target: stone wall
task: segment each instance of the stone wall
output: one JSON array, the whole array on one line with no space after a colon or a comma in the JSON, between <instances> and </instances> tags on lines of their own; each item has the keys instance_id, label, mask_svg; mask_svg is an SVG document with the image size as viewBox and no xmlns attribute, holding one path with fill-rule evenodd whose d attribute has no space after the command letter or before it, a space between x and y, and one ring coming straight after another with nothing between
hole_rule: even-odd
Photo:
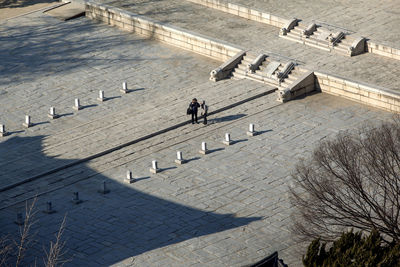
<instances>
[{"instance_id":1,"label":"stone wall","mask_svg":"<svg viewBox=\"0 0 400 267\"><path fill-rule=\"evenodd\" d=\"M367 41L367 48L369 53L373 53L376 54L394 59L400 60L400 49L398 49L387 46L380 44L375 43L370 41Z\"/></svg>"},{"instance_id":2,"label":"stone wall","mask_svg":"<svg viewBox=\"0 0 400 267\"><path fill-rule=\"evenodd\" d=\"M90 2L86 2L85 8L86 12L86 16L92 19L99 20L128 31L145 36L149 38L188 50L223 62L240 52L242 49L233 46L222 41L203 36L199 34L195 34L179 28L163 24L121 9L101 4Z\"/></svg>"},{"instance_id":3,"label":"stone wall","mask_svg":"<svg viewBox=\"0 0 400 267\"><path fill-rule=\"evenodd\" d=\"M365 104L397 113L400 112L400 93L386 88L382 88L377 86L373 86L353 81L339 77L319 72L314 72L315 78L315 87L323 92L343 97Z\"/></svg>"},{"instance_id":4,"label":"stone wall","mask_svg":"<svg viewBox=\"0 0 400 267\"><path fill-rule=\"evenodd\" d=\"M275 16L271 14L266 13L235 4L217 0L186 0L188 1L208 7L212 8L241 17L251 20L263 23L281 28L291 21L286 19Z\"/></svg>"}]
</instances>

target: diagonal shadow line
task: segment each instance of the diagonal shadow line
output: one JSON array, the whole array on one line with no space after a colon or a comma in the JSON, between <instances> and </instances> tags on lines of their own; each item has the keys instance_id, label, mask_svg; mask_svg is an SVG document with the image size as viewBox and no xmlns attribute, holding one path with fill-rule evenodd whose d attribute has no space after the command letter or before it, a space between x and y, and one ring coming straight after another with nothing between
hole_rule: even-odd
<instances>
[{"instance_id":1,"label":"diagonal shadow line","mask_svg":"<svg viewBox=\"0 0 400 267\"><path fill-rule=\"evenodd\" d=\"M111 153L117 151L126 147L140 142L176 129L185 126L189 123L191 123L191 120L188 120L177 124L158 131L133 140L114 147L92 155L81 159L70 162L63 166L52 169L44 172L37 175L32 176L26 179L0 188L0 192L3 192L9 190L18 186L38 179L43 177L57 172L86 162L100 157ZM258 98L274 93L277 89L275 88L256 95L219 109L209 113L209 115L213 115L222 112Z\"/></svg>"}]
</instances>

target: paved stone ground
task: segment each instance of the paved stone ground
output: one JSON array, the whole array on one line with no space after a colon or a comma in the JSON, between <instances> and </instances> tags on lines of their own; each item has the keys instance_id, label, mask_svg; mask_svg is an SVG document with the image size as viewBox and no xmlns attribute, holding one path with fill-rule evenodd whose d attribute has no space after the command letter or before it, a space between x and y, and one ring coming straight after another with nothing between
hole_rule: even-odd
<instances>
[{"instance_id":1,"label":"paved stone ground","mask_svg":"<svg viewBox=\"0 0 400 267\"><path fill-rule=\"evenodd\" d=\"M261 258L277 250L290 266L299 266L304 247L290 232L293 208L288 199L288 188L291 182L290 174L297 161L308 156L319 140L334 136L340 130L354 130L367 121L375 123L390 118L390 114L363 106L340 98L323 94L318 94L284 104L276 103L274 95L266 96L224 112L211 120L210 126L193 129L192 125L172 131L148 141L142 145L129 147L72 170L64 170L45 179L63 178L60 188L52 188L37 181L33 183L38 188L54 191L40 196L37 205L39 210L43 209L46 201L51 200L57 213L49 216L40 212L36 215L40 222L35 229L39 231L37 249L39 253L42 243L47 243L64 215L68 214L66 234L68 257L74 257L71 266L93 266L97 265L136 266L241 266ZM23 210L23 202L0 211L0 226L3 231L16 234L17 228L12 222L17 211ZM176 150L181 150L189 163L177 167L173 162ZM131 185L122 184L127 169L131 169L139 181ZM245 133L248 123L254 123L261 134L255 137L248 137ZM79 191L85 202L76 207L70 201L73 191ZM162 172L154 175L149 173L150 161L157 158ZM107 180L111 193L106 195L99 195L96 191L103 180ZM226 148L221 142L225 132L229 132L236 143ZM206 141L212 153L204 156L198 153L201 141ZM42 142L39 135L36 142Z\"/></svg>"},{"instance_id":2,"label":"paved stone ground","mask_svg":"<svg viewBox=\"0 0 400 267\"><path fill-rule=\"evenodd\" d=\"M24 263L33 262L34 256L42 255L43 244L48 244L63 217L67 213L67 228L64 236L67 242L67 256L73 259L67 266L188 266L239 266L257 261L276 250L290 266L299 266L305 245L298 243L289 231L293 209L288 199L288 187L291 183L290 173L298 159L307 157L319 140L330 137L342 130L353 130L367 121L375 123L391 118L391 114L328 95L318 94L284 104L275 101L277 95L269 94L210 117L209 125L187 125L106 155L1 193L0 222L1 233L17 234L18 228L13 222L17 212L23 210L24 200L39 193L37 218L41 221L34 226L37 242ZM1 23L0 68L0 121L6 123L12 135L0 140L1 183L8 184L17 178L24 178L56 166L61 166L88 155L185 120L184 114L173 115L172 109L185 111L188 100L194 96L206 98L210 103L211 111L272 89L247 80L240 81L232 80L213 83L207 81L209 71L220 63L171 47L162 45L83 18L63 23L39 13L35 13ZM64 116L58 120L49 122L46 116L48 107L54 104ZM36 126L22 131L21 123L26 112L32 115ZM72 112L71 105L77 95L88 108L78 112ZM189 161L186 165L176 166L173 161L178 148ZM119 89L124 79L135 91L119 98ZM122 182L128 168L139 180L130 186ZM106 96L117 97L101 104L95 100L99 89L106 90ZM149 173L150 161L156 158L163 171L154 175ZM245 135L249 123L254 123L261 134L253 138ZM226 131L230 132L235 144L226 148L221 142ZM77 206L70 202L73 191L79 191L84 202ZM41 212L50 199L58 213L48 215ZM111 194L99 195L97 190L104 179L111 190ZM198 153L202 141L206 140L212 153L203 156Z\"/></svg>"},{"instance_id":3,"label":"paved stone ground","mask_svg":"<svg viewBox=\"0 0 400 267\"><path fill-rule=\"evenodd\" d=\"M367 0L363 1L315 0L270 0L266 1L254 0L230 0L229 2L238 4L267 12L279 16L286 18L291 18L296 17L308 21L314 20L330 24L332 28L338 27L357 32L357 34L368 38L380 44L385 44L396 48L400 48L399 42L400 30L398 26L400 22L400 3L396 1L385 0L381 1Z\"/></svg>"},{"instance_id":4,"label":"paved stone ground","mask_svg":"<svg viewBox=\"0 0 400 267\"><path fill-rule=\"evenodd\" d=\"M394 70L400 69L400 61L387 58L380 56L367 53L354 57L347 57L333 53L331 53L283 39L284 38L278 38L279 28L251 21L232 15L186 1L174 0L160 0L155 4L153 1L141 0L130 1L100 0L100 2L104 2L156 20L183 28L238 45L246 49L262 52L273 52L297 60L307 68L314 70L322 71L342 76L346 78L381 86L396 90L400 89L400 78ZM266 12L270 12L267 8Z\"/></svg>"}]
</instances>

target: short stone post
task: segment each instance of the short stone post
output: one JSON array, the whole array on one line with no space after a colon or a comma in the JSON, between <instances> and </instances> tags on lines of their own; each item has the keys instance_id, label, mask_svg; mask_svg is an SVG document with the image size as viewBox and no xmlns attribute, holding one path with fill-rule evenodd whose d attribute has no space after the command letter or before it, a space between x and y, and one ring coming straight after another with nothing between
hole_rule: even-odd
<instances>
[{"instance_id":1,"label":"short stone post","mask_svg":"<svg viewBox=\"0 0 400 267\"><path fill-rule=\"evenodd\" d=\"M75 204L79 204L83 202L79 197L79 192L73 192L74 198L73 196L72 202Z\"/></svg>"},{"instance_id":2,"label":"short stone post","mask_svg":"<svg viewBox=\"0 0 400 267\"><path fill-rule=\"evenodd\" d=\"M225 134L225 140L224 138L223 144L227 145L228 146L232 144L232 142L230 138L230 134L228 133Z\"/></svg>"},{"instance_id":3,"label":"short stone post","mask_svg":"<svg viewBox=\"0 0 400 267\"><path fill-rule=\"evenodd\" d=\"M46 201L46 210L42 211L45 213L50 214L57 212L52 208L52 204L49 200L47 203Z\"/></svg>"},{"instance_id":4,"label":"short stone post","mask_svg":"<svg viewBox=\"0 0 400 267\"><path fill-rule=\"evenodd\" d=\"M24 224L24 221L22 213L17 213L17 217L15 221L14 222L15 224L20 225L20 226Z\"/></svg>"},{"instance_id":5,"label":"short stone post","mask_svg":"<svg viewBox=\"0 0 400 267\"><path fill-rule=\"evenodd\" d=\"M182 152L181 151L177 151L177 159L175 159L175 163L179 164L179 165L183 164L187 162L187 160L184 160L182 156Z\"/></svg>"},{"instance_id":6,"label":"short stone post","mask_svg":"<svg viewBox=\"0 0 400 267\"><path fill-rule=\"evenodd\" d=\"M48 116L49 118L54 119L59 118L59 115L56 114L55 107L50 107L49 113Z\"/></svg>"},{"instance_id":7,"label":"short stone post","mask_svg":"<svg viewBox=\"0 0 400 267\"><path fill-rule=\"evenodd\" d=\"M1 137L9 135L8 134L8 133L5 128L5 125L1 124L0 125L0 135Z\"/></svg>"},{"instance_id":8,"label":"short stone post","mask_svg":"<svg viewBox=\"0 0 400 267\"><path fill-rule=\"evenodd\" d=\"M102 194L106 194L110 192L110 191L108 188L107 190L106 181L103 181L101 185L100 191L99 189L98 192Z\"/></svg>"},{"instance_id":9,"label":"short stone post","mask_svg":"<svg viewBox=\"0 0 400 267\"><path fill-rule=\"evenodd\" d=\"M249 130L247 131L247 135L250 136L254 136L258 134L259 133L255 131L254 128L254 124L250 123L252 124L249 124Z\"/></svg>"},{"instance_id":10,"label":"short stone post","mask_svg":"<svg viewBox=\"0 0 400 267\"><path fill-rule=\"evenodd\" d=\"M24 127L28 128L34 125L31 123L31 117L28 115L26 115L25 118L25 122L23 124Z\"/></svg>"},{"instance_id":11,"label":"short stone post","mask_svg":"<svg viewBox=\"0 0 400 267\"><path fill-rule=\"evenodd\" d=\"M158 161L154 160L152 162L152 167L150 168L150 172L155 174L156 173L160 172L160 168L159 170L157 162Z\"/></svg>"},{"instance_id":12,"label":"short stone post","mask_svg":"<svg viewBox=\"0 0 400 267\"><path fill-rule=\"evenodd\" d=\"M201 147L201 151L200 149L199 153L204 155L209 153L209 151L208 151L206 142L202 142Z\"/></svg>"},{"instance_id":13,"label":"short stone post","mask_svg":"<svg viewBox=\"0 0 400 267\"><path fill-rule=\"evenodd\" d=\"M74 102L74 104L73 109L78 111L79 110L83 109L82 108L80 104L80 101L77 97Z\"/></svg>"},{"instance_id":14,"label":"short stone post","mask_svg":"<svg viewBox=\"0 0 400 267\"><path fill-rule=\"evenodd\" d=\"M126 174L126 178L124 180L125 182L131 184L135 182L135 180L132 175L132 172L128 170Z\"/></svg>"},{"instance_id":15,"label":"short stone post","mask_svg":"<svg viewBox=\"0 0 400 267\"><path fill-rule=\"evenodd\" d=\"M127 92L128 94L127 82L123 82L122 87L121 91L120 89L121 92L126 94Z\"/></svg>"},{"instance_id":16,"label":"short stone post","mask_svg":"<svg viewBox=\"0 0 400 267\"><path fill-rule=\"evenodd\" d=\"M105 101L104 92L105 91L101 90L99 92L99 97L96 99L101 102Z\"/></svg>"}]
</instances>

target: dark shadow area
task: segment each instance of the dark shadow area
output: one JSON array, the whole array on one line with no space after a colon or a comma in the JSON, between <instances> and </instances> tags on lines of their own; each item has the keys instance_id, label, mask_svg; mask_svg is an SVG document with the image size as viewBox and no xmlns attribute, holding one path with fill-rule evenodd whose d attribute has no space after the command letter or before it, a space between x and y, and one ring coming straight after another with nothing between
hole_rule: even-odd
<instances>
[{"instance_id":1,"label":"dark shadow area","mask_svg":"<svg viewBox=\"0 0 400 267\"><path fill-rule=\"evenodd\" d=\"M109 25L102 22L94 21L84 17L65 22L58 21L53 18L34 17L30 19L32 25L26 23L15 25L11 23L0 25L1 44L0 49L0 86L29 82L37 79L42 76L57 75L85 68L93 70L108 68L111 62L118 61L122 64L127 65L150 60L169 61L172 57L146 56L126 56L127 41L132 46L138 45L142 50L147 40L136 36L128 37L126 33L116 28L108 32ZM111 47L115 48L123 47L122 52L105 55L105 51L109 51ZM174 55L173 60L186 59L185 55ZM136 88L129 91L145 90L143 88Z\"/></svg>"},{"instance_id":2,"label":"dark shadow area","mask_svg":"<svg viewBox=\"0 0 400 267\"><path fill-rule=\"evenodd\" d=\"M42 122L32 123L32 126L29 127L34 127L40 125L47 124L51 123L48 121L44 121Z\"/></svg>"},{"instance_id":3,"label":"dark shadow area","mask_svg":"<svg viewBox=\"0 0 400 267\"><path fill-rule=\"evenodd\" d=\"M134 178L134 182L137 183L135 182L140 182L140 181L149 179L152 177L149 176L144 177Z\"/></svg>"},{"instance_id":4,"label":"dark shadow area","mask_svg":"<svg viewBox=\"0 0 400 267\"><path fill-rule=\"evenodd\" d=\"M120 96L113 96L111 97L107 97L103 100L104 102L109 101L114 99L118 99L122 97Z\"/></svg>"},{"instance_id":5,"label":"dark shadow area","mask_svg":"<svg viewBox=\"0 0 400 267\"><path fill-rule=\"evenodd\" d=\"M127 93L133 93L133 92L145 90L145 88L138 88L136 89L127 89Z\"/></svg>"},{"instance_id":6,"label":"dark shadow area","mask_svg":"<svg viewBox=\"0 0 400 267\"><path fill-rule=\"evenodd\" d=\"M91 104L89 105L81 106L81 110L83 110L89 108L95 107L99 105L97 104Z\"/></svg>"},{"instance_id":7,"label":"dark shadow area","mask_svg":"<svg viewBox=\"0 0 400 267\"><path fill-rule=\"evenodd\" d=\"M25 132L22 130L18 130L20 131L16 131L8 132L8 136L9 135Z\"/></svg>"},{"instance_id":8,"label":"dark shadow area","mask_svg":"<svg viewBox=\"0 0 400 267\"><path fill-rule=\"evenodd\" d=\"M66 113L62 114L58 114L61 119L61 117L65 117L70 116L75 114L73 113Z\"/></svg>"},{"instance_id":9,"label":"dark shadow area","mask_svg":"<svg viewBox=\"0 0 400 267\"><path fill-rule=\"evenodd\" d=\"M174 166L173 167L161 168L160 168L159 172L164 172L172 169L176 169L178 167Z\"/></svg>"},{"instance_id":10,"label":"dark shadow area","mask_svg":"<svg viewBox=\"0 0 400 267\"><path fill-rule=\"evenodd\" d=\"M185 160L188 162L195 161L201 159L200 157L195 157Z\"/></svg>"},{"instance_id":11,"label":"dark shadow area","mask_svg":"<svg viewBox=\"0 0 400 267\"><path fill-rule=\"evenodd\" d=\"M38 255L43 248L48 246L59 226L65 214L67 214L67 223L63 238L66 242L66 258L72 259L64 266L108 266L149 251L201 236L214 234L234 228L246 225L254 221L262 219L261 217L249 217L239 218L231 214L221 214L186 206L182 203L174 202L142 192L136 188L139 183L146 183L151 177L140 177L132 184L125 184L121 176L121 181L117 181L97 172L83 164L78 169L75 165L71 174L69 168L43 177L24 185L35 189L28 194L32 194L47 191L52 188L56 188L63 184L75 183L39 197L37 207L37 223L33 226L32 231L37 232L33 250L27 250L25 258L21 266L29 266L35 262L42 260L42 255ZM53 166L60 166L68 164L75 160L66 160L49 157L38 153L27 160L19 160L24 151L32 147L41 152L44 135L34 137L12 137L0 143L0 153L3 161L15 160L9 165L16 169L27 170L23 179L28 178L31 167L35 165L43 165L43 171L47 171ZM9 234L16 237L18 233L18 226L13 223L15 219L11 211L0 210L0 222L2 235ZM11 169L2 169L2 183L6 179L13 183L13 173ZM57 212L50 214L43 213L46 201L51 201L53 208ZM22 186L17 192L12 189L2 193L2 201L13 192L17 195L25 192ZM78 191L83 202L79 204L72 203L73 193ZM104 195L96 192L106 180L107 188L110 192ZM9 150L13 148L10 154L4 152Z\"/></svg>"},{"instance_id":12,"label":"dark shadow area","mask_svg":"<svg viewBox=\"0 0 400 267\"><path fill-rule=\"evenodd\" d=\"M257 131L257 134L255 135L260 135L265 133L273 131L274 130L265 130L261 131Z\"/></svg>"},{"instance_id":13,"label":"dark shadow area","mask_svg":"<svg viewBox=\"0 0 400 267\"><path fill-rule=\"evenodd\" d=\"M209 154L220 151L225 150L225 148L217 148L215 149L209 149L207 154Z\"/></svg>"},{"instance_id":14,"label":"dark shadow area","mask_svg":"<svg viewBox=\"0 0 400 267\"><path fill-rule=\"evenodd\" d=\"M234 120L239 119L247 115L248 114L237 114L235 115L230 115L222 117L210 119L208 119L208 123L210 124L214 123L225 122Z\"/></svg>"},{"instance_id":15,"label":"dark shadow area","mask_svg":"<svg viewBox=\"0 0 400 267\"><path fill-rule=\"evenodd\" d=\"M52 0L1 0L0 3L0 8L17 8L26 7L37 4L46 3L58 3L58 1Z\"/></svg>"},{"instance_id":16,"label":"dark shadow area","mask_svg":"<svg viewBox=\"0 0 400 267\"><path fill-rule=\"evenodd\" d=\"M232 140L232 145L238 143L245 142L249 140L247 139L241 139L239 140Z\"/></svg>"}]
</instances>

